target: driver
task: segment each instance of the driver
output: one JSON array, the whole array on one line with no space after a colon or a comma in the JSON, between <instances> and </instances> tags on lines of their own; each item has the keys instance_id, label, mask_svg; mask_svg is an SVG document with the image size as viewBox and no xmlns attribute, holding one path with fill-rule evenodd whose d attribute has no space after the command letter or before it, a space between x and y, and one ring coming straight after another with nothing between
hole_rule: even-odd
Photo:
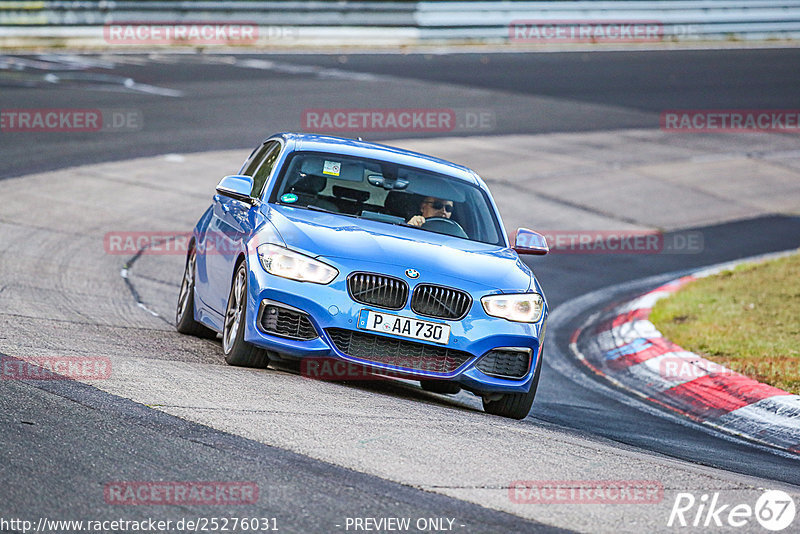
<instances>
[{"instance_id":1,"label":"driver","mask_svg":"<svg viewBox=\"0 0 800 534\"><path fill-rule=\"evenodd\" d=\"M421 226L426 222L426 219L434 217L440 217L449 219L451 217L454 205L453 201L448 200L444 200L434 197L428 196L420 204L420 214L412 216L407 222L408 225Z\"/></svg>"}]
</instances>

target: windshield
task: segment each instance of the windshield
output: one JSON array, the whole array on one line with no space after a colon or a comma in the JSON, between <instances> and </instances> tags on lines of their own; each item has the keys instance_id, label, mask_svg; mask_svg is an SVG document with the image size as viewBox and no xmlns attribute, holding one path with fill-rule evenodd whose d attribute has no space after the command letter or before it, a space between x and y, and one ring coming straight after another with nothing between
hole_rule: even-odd
<instances>
[{"instance_id":1,"label":"windshield","mask_svg":"<svg viewBox=\"0 0 800 534\"><path fill-rule=\"evenodd\" d=\"M500 228L493 208L486 194L478 187L452 177L394 163L319 152L296 152L287 162L271 195L270 202L380 221L496 245L504 245Z\"/></svg>"}]
</instances>

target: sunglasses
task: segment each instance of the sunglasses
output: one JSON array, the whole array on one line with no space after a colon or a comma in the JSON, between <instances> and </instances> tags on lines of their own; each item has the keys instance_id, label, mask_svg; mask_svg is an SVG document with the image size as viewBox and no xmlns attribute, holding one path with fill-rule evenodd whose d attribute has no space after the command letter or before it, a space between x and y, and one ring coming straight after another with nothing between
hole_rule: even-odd
<instances>
[{"instance_id":1,"label":"sunglasses","mask_svg":"<svg viewBox=\"0 0 800 534\"><path fill-rule=\"evenodd\" d=\"M454 205L450 204L445 204L441 201L427 201L424 203L432 205L433 209L438 210L444 209L448 213L452 213Z\"/></svg>"}]
</instances>

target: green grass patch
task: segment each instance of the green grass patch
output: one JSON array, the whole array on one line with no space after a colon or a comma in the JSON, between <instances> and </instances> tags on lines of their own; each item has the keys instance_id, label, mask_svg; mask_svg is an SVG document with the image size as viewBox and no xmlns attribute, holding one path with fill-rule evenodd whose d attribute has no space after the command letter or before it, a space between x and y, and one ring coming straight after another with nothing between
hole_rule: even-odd
<instances>
[{"instance_id":1,"label":"green grass patch","mask_svg":"<svg viewBox=\"0 0 800 534\"><path fill-rule=\"evenodd\" d=\"M745 375L795 394L800 394L800 253L767 262L743 265L716 275L691 282L675 294L656 303L650 318L663 335L680 346Z\"/></svg>"}]
</instances>

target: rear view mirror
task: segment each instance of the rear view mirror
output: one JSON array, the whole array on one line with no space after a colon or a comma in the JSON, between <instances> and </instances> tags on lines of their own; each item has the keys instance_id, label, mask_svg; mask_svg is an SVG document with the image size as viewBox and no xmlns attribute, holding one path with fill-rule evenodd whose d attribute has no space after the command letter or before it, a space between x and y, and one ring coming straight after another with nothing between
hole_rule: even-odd
<instances>
[{"instance_id":1,"label":"rear view mirror","mask_svg":"<svg viewBox=\"0 0 800 534\"><path fill-rule=\"evenodd\" d=\"M381 187L387 190L403 190L407 188L409 184L409 181L401 178L394 178L396 179L386 178L379 174L372 174L367 176L367 179L370 184L376 187Z\"/></svg>"},{"instance_id":2,"label":"rear view mirror","mask_svg":"<svg viewBox=\"0 0 800 534\"><path fill-rule=\"evenodd\" d=\"M250 195L253 187L253 178L248 176L238 175L231 175L223 178L216 187L217 193L243 202L252 203L253 199Z\"/></svg>"},{"instance_id":3,"label":"rear view mirror","mask_svg":"<svg viewBox=\"0 0 800 534\"><path fill-rule=\"evenodd\" d=\"M531 230L524 228L519 228L515 235L513 249L519 254L545 255L549 252L549 248L546 239L543 235Z\"/></svg>"}]
</instances>

